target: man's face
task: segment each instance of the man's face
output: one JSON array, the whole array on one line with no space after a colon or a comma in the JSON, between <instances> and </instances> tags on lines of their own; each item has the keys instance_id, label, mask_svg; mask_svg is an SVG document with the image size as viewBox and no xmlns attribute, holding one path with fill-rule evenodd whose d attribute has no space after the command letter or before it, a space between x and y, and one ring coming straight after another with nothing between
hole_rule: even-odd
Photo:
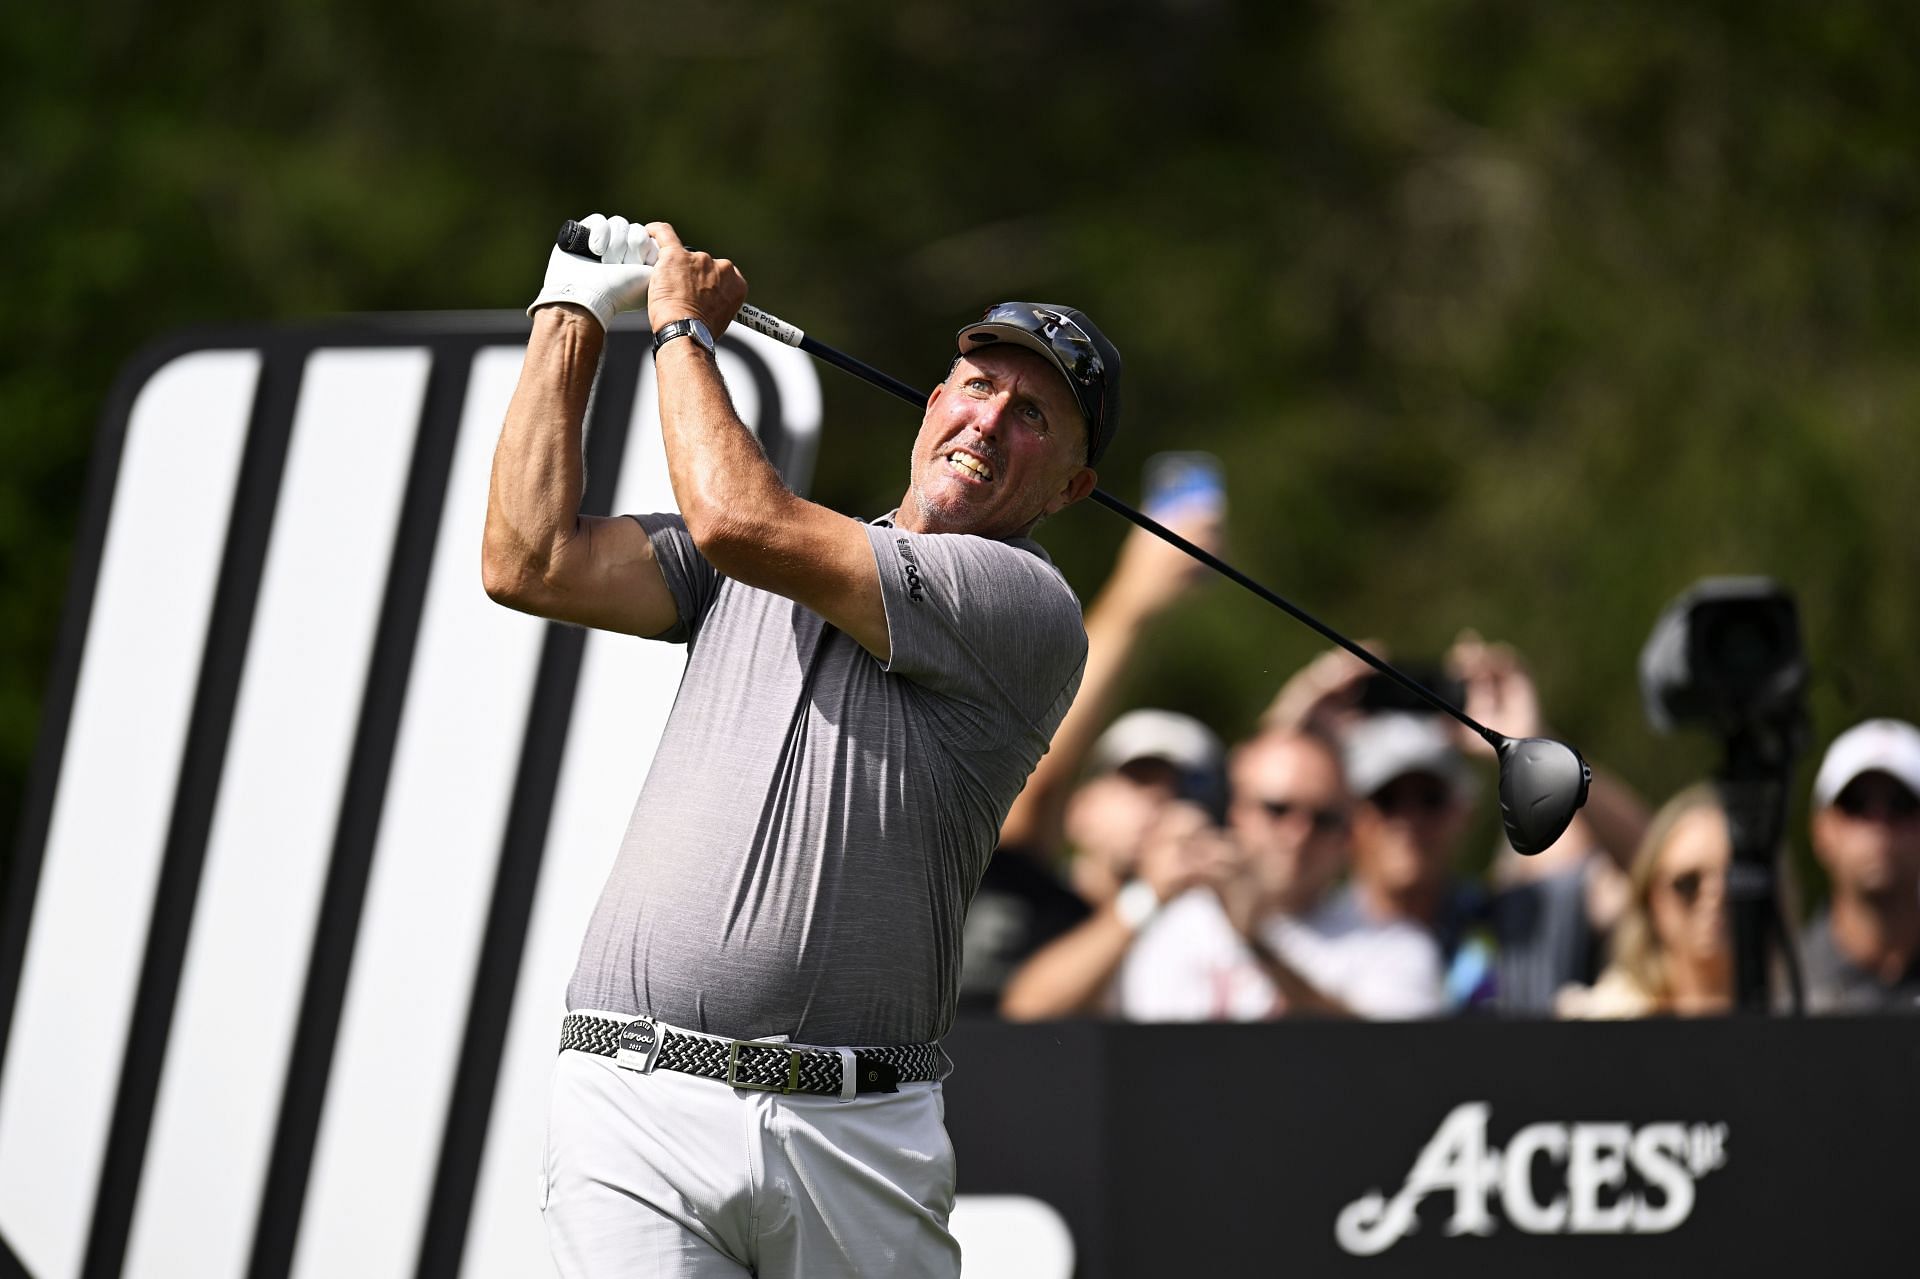
<instances>
[{"instance_id":1,"label":"man's face","mask_svg":"<svg viewBox=\"0 0 1920 1279\"><path fill-rule=\"evenodd\" d=\"M1355 806L1353 829L1353 853L1356 876L1388 894L1436 886L1448 878L1455 846L1464 831L1467 811L1446 779L1428 772L1408 772L1392 779Z\"/></svg>"},{"instance_id":2,"label":"man's face","mask_svg":"<svg viewBox=\"0 0 1920 1279\"><path fill-rule=\"evenodd\" d=\"M1038 520L1084 497L1096 480L1086 464L1086 429L1065 380L1042 356L1020 347L1004 346L979 350L961 358L930 399L913 451L910 487L899 517L901 527L918 532L966 532L1004 538L1024 532Z\"/></svg>"},{"instance_id":3,"label":"man's face","mask_svg":"<svg viewBox=\"0 0 1920 1279\"><path fill-rule=\"evenodd\" d=\"M1885 772L1870 771L1853 778L1827 806L1816 811L1812 820L1813 848L1838 889L1869 897L1905 895L1910 899L1920 885L1920 800L1898 780Z\"/></svg>"},{"instance_id":4,"label":"man's face","mask_svg":"<svg viewBox=\"0 0 1920 1279\"><path fill-rule=\"evenodd\" d=\"M1278 735L1253 741L1236 752L1232 764L1229 824L1262 899L1269 907L1297 915L1311 911L1346 867L1349 799L1337 762L1329 749L1310 739Z\"/></svg>"}]
</instances>

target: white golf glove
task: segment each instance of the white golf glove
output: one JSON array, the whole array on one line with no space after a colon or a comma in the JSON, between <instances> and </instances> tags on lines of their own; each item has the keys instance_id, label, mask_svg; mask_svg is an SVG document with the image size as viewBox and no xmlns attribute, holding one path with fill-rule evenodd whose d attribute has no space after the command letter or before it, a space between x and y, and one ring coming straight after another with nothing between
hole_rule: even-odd
<instances>
[{"instance_id":1,"label":"white golf glove","mask_svg":"<svg viewBox=\"0 0 1920 1279\"><path fill-rule=\"evenodd\" d=\"M537 307L558 302L574 303L589 309L606 329L616 313L643 305L658 249L642 224L617 216L608 218L596 213L580 221L589 233L589 247L595 258L580 257L555 247L551 252L543 289L527 309L529 316Z\"/></svg>"}]
</instances>

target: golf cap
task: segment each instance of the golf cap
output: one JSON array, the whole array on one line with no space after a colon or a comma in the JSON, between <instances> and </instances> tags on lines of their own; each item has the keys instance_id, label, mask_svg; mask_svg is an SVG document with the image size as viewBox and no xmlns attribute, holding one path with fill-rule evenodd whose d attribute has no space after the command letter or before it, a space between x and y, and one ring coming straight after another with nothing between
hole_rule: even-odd
<instances>
[{"instance_id":1,"label":"golf cap","mask_svg":"<svg viewBox=\"0 0 1920 1279\"><path fill-rule=\"evenodd\" d=\"M1197 720L1179 713L1156 709L1139 709L1119 716L1096 741L1089 755L1090 766L1096 774L1114 771L1130 763L1143 760L1160 760L1191 776L1217 771L1224 755L1218 736Z\"/></svg>"},{"instance_id":2,"label":"golf cap","mask_svg":"<svg viewBox=\"0 0 1920 1279\"><path fill-rule=\"evenodd\" d=\"M1096 465L1117 432L1121 362L1118 350L1081 310L1044 303L1008 302L991 305L977 321L961 329L955 341L962 356L989 345L1011 343L1033 351L1048 359L1066 380L1084 420L1088 439L1087 465Z\"/></svg>"},{"instance_id":3,"label":"golf cap","mask_svg":"<svg viewBox=\"0 0 1920 1279\"><path fill-rule=\"evenodd\" d=\"M1346 731L1343 745L1348 781L1354 795L1370 798L1396 779L1409 774L1422 773L1438 777L1449 786L1457 803L1464 804L1473 799L1475 778L1456 746L1446 724L1438 717L1421 713L1390 712L1365 716Z\"/></svg>"},{"instance_id":4,"label":"golf cap","mask_svg":"<svg viewBox=\"0 0 1920 1279\"><path fill-rule=\"evenodd\" d=\"M1817 807L1829 806L1849 783L1865 772L1878 771L1890 775L1916 795L1920 797L1920 729L1907 722L1886 717L1863 721L1839 735L1830 745L1816 775L1813 798Z\"/></svg>"}]
</instances>

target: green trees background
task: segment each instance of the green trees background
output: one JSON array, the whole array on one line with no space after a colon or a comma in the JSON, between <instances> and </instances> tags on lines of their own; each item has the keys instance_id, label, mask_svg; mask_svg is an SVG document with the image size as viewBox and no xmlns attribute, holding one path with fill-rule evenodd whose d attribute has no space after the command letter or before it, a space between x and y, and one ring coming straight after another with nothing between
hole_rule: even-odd
<instances>
[{"instance_id":1,"label":"green trees background","mask_svg":"<svg viewBox=\"0 0 1920 1279\"><path fill-rule=\"evenodd\" d=\"M1127 499L1155 449L1209 448L1229 463L1235 562L1344 629L1429 658L1466 625L1519 645L1533 666L1555 728L1658 800L1714 763L1706 740L1654 738L1640 711L1633 661L1659 607L1699 575L1770 573L1796 591L1815 671L1817 744L1867 713L1920 716L1914 608L1920 463L1919 9L1899 4L1546 4L1515 1L954 5L930 1L805 5L310 0L254 10L190 0L160 7L108 0L76 10L25 7L0 26L0 279L0 820L11 844L63 593L92 429L115 370L144 344L182 326L368 311L522 306L536 289L556 222L595 209L671 218L692 242L737 259L761 304L908 380L934 381L959 321L1006 295L1069 301L1089 309L1127 353L1127 422L1102 481ZM1244 732L1282 679L1322 647L1315 636L1222 582L1156 631L1132 699L1190 709L1228 736ZM826 369L827 425L814 496L844 510L874 512L898 497L914 418L892 400ZM1043 536L1085 599L1099 584L1125 526L1089 505L1051 522Z\"/></svg>"}]
</instances>

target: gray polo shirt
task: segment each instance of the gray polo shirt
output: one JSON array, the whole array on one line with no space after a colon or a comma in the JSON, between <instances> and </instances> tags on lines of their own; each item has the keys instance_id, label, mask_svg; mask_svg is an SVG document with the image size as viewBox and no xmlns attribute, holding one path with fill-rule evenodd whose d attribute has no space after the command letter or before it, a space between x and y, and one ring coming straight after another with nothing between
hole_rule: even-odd
<instances>
[{"instance_id":1,"label":"gray polo shirt","mask_svg":"<svg viewBox=\"0 0 1920 1279\"><path fill-rule=\"evenodd\" d=\"M899 531L887 517L867 525L883 593L892 657L885 665L803 605L720 576L698 552L678 516L642 516L682 621L662 638L689 644L688 663L663 736L588 930L568 992L569 1007L649 1014L671 1024L737 1038L790 1035L796 1042L851 1047L930 1041L945 1033L954 1015L964 917L1005 815L1069 706L1085 663L1086 640L1077 599L1036 542Z\"/></svg>"}]
</instances>

